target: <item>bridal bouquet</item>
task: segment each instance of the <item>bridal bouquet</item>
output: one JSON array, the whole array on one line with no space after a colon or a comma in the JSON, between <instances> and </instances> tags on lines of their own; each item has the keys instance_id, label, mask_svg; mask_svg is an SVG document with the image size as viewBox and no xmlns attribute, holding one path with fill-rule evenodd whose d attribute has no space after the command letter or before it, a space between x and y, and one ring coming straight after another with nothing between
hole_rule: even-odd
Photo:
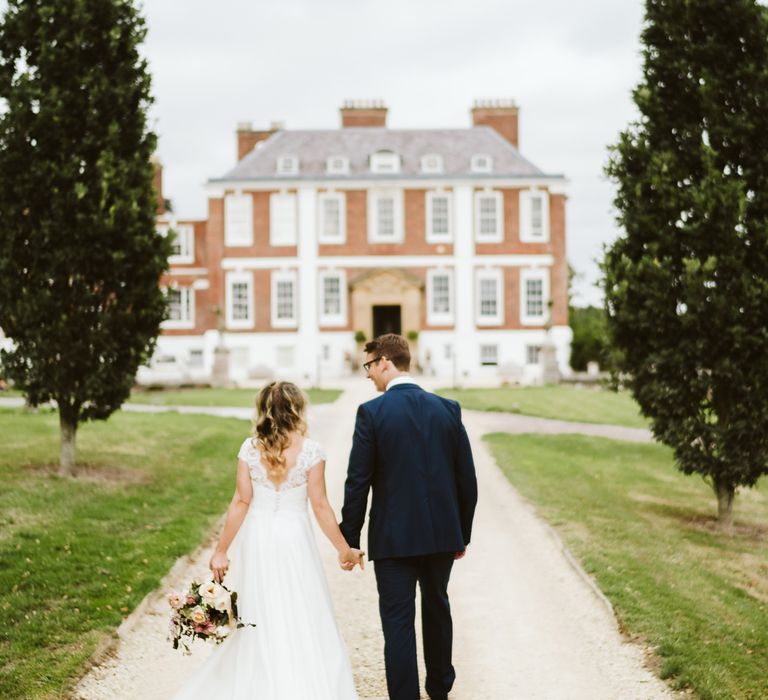
<instances>
[{"instance_id":1,"label":"bridal bouquet","mask_svg":"<svg viewBox=\"0 0 768 700\"><path fill-rule=\"evenodd\" d=\"M173 591L167 595L171 610L169 626L169 639L176 650L181 645L185 654L191 654L189 644L196 638L221 643L229 634L233 626L240 628L247 625L239 620L237 610L237 593L214 581L201 582L195 578L185 592ZM255 626L249 622L247 626Z\"/></svg>"}]
</instances>

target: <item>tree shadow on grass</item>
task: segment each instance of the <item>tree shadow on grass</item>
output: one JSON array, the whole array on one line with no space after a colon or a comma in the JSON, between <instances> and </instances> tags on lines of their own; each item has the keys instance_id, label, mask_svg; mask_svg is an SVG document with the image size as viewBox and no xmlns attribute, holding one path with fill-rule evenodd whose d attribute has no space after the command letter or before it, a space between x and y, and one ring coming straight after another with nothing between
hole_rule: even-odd
<instances>
[{"instance_id":1,"label":"tree shadow on grass","mask_svg":"<svg viewBox=\"0 0 768 700\"><path fill-rule=\"evenodd\" d=\"M658 498L639 494L634 494L630 496L638 503L639 511L645 513L652 519L662 519L692 534L704 534L731 541L736 540L755 542L768 539L768 525L736 518L732 528L728 530L722 529L717 518L714 513L706 513Z\"/></svg>"}]
</instances>

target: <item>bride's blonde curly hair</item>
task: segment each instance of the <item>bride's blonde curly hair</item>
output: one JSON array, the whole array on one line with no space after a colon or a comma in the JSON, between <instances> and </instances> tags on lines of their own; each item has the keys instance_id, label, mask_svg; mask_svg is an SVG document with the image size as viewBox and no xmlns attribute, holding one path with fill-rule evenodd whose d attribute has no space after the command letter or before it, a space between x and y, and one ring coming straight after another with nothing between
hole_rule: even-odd
<instances>
[{"instance_id":1,"label":"bride's blonde curly hair","mask_svg":"<svg viewBox=\"0 0 768 700\"><path fill-rule=\"evenodd\" d=\"M307 398L301 389L291 382L274 381L261 389L256 400L256 413L252 422L252 433L254 437L254 446L261 451L262 460L270 478L274 480L282 479L286 471L286 460L283 453L291 443L290 434L295 431L302 435L306 433L307 428L304 416L307 403Z\"/></svg>"}]
</instances>

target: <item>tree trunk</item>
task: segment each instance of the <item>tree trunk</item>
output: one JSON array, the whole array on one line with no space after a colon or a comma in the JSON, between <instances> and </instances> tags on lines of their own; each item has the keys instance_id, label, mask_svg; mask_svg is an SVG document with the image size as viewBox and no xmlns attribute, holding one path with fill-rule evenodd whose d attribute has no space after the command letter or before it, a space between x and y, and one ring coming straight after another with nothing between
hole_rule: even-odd
<instances>
[{"instance_id":1,"label":"tree trunk","mask_svg":"<svg viewBox=\"0 0 768 700\"><path fill-rule=\"evenodd\" d=\"M63 476L71 476L74 474L75 462L75 442L77 427L76 421L71 420L64 415L60 410L60 459L59 474Z\"/></svg>"},{"instance_id":2,"label":"tree trunk","mask_svg":"<svg viewBox=\"0 0 768 700\"><path fill-rule=\"evenodd\" d=\"M732 529L733 523L733 503L735 495L735 487L731 482L715 478L713 480L713 486L718 502L718 517L719 523L722 529L728 530Z\"/></svg>"}]
</instances>

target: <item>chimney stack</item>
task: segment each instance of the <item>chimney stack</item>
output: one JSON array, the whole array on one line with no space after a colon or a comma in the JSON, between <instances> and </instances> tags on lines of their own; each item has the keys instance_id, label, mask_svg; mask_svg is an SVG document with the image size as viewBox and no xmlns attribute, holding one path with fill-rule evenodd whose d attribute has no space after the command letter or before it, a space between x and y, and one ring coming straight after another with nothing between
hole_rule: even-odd
<instances>
[{"instance_id":1,"label":"chimney stack","mask_svg":"<svg viewBox=\"0 0 768 700\"><path fill-rule=\"evenodd\" d=\"M355 127L386 127L386 120L388 109L384 104L383 100L346 100L340 109L341 116L342 128Z\"/></svg>"},{"instance_id":2,"label":"chimney stack","mask_svg":"<svg viewBox=\"0 0 768 700\"><path fill-rule=\"evenodd\" d=\"M471 111L473 126L490 126L515 147L518 148L518 115L519 109L513 99L497 99L495 100L476 100Z\"/></svg>"},{"instance_id":3,"label":"chimney stack","mask_svg":"<svg viewBox=\"0 0 768 700\"><path fill-rule=\"evenodd\" d=\"M266 130L254 130L251 122L240 122L237 126L237 158L238 162L254 148L256 144L268 138L283 127L282 123L273 122L272 127Z\"/></svg>"}]
</instances>

